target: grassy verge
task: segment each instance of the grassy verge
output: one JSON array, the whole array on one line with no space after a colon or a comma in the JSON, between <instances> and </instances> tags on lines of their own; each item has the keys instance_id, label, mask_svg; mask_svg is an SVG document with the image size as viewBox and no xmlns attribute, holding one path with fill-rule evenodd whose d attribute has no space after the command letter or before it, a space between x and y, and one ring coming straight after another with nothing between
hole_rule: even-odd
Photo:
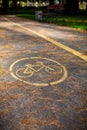
<instances>
[{"instance_id":1,"label":"grassy verge","mask_svg":"<svg viewBox=\"0 0 87 130\"><path fill-rule=\"evenodd\" d=\"M26 18L31 20L35 20L35 15L33 14L18 14L15 16Z\"/></svg>"},{"instance_id":2,"label":"grassy verge","mask_svg":"<svg viewBox=\"0 0 87 130\"><path fill-rule=\"evenodd\" d=\"M52 19L52 23L54 23L60 25L66 26L79 29L87 31L87 18L84 17L86 16L59 16L61 17Z\"/></svg>"},{"instance_id":3,"label":"grassy verge","mask_svg":"<svg viewBox=\"0 0 87 130\"><path fill-rule=\"evenodd\" d=\"M44 17L42 21L43 22L50 22L58 25L65 26L66 26L79 29L87 31L87 17L83 15L72 16L68 16L62 15L63 16L59 16L56 18L51 18L53 17L49 18ZM35 13L34 12L32 13L28 13L20 14L22 13L17 14L17 16L30 19L31 20L35 20Z\"/></svg>"}]
</instances>

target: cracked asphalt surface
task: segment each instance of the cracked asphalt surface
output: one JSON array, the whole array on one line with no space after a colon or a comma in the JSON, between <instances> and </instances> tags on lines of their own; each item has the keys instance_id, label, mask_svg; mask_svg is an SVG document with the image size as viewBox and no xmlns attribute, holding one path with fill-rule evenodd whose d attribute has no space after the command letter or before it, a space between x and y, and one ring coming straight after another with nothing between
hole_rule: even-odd
<instances>
[{"instance_id":1,"label":"cracked asphalt surface","mask_svg":"<svg viewBox=\"0 0 87 130\"><path fill-rule=\"evenodd\" d=\"M0 130L86 130L87 126L87 61L87 32L85 32L78 30L66 27L59 26L47 23L36 22L21 18L13 16L0 16ZM73 55L73 51L66 51L67 47L71 48L75 51ZM56 43L60 43L65 46L63 48L58 44ZM81 59L84 55L85 59ZM77 57L77 52L79 52Z\"/></svg>"}]
</instances>

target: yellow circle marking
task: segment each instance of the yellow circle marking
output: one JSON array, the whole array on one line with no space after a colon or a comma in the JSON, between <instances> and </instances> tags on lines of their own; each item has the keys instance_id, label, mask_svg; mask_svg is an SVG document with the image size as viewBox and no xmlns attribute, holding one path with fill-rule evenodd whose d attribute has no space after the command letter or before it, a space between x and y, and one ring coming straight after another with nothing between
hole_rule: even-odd
<instances>
[{"instance_id":1,"label":"yellow circle marking","mask_svg":"<svg viewBox=\"0 0 87 130\"><path fill-rule=\"evenodd\" d=\"M67 71L65 67L58 62L51 59L39 57L32 57L28 58L29 57L25 58L19 59L12 63L10 67L10 72L13 77L18 80L30 85L39 86L48 86L50 83L50 85L54 85L62 82L67 78ZM15 73L14 75L13 69L14 65L19 62L22 61L27 60L28 59L41 59L39 60L43 59L41 60L46 60L57 64L58 65L62 68L64 74L63 75L59 80L53 82L47 83L36 83L25 81L26 80L19 78Z\"/></svg>"}]
</instances>

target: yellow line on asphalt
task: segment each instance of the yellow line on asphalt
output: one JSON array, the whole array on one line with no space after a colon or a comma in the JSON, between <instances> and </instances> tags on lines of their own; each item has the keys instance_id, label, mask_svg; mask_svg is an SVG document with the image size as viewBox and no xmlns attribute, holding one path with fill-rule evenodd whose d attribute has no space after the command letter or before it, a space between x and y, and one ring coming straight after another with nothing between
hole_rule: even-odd
<instances>
[{"instance_id":1,"label":"yellow line on asphalt","mask_svg":"<svg viewBox=\"0 0 87 130\"><path fill-rule=\"evenodd\" d=\"M26 30L35 34L39 36L40 37L41 37L50 42L63 49L69 52L82 59L87 62L87 55L82 54L82 53L71 48L67 46L62 44L62 43L56 41L44 35L30 29L21 25L22 24L16 23L14 22L5 17L3 18L18 26L25 30Z\"/></svg>"}]
</instances>

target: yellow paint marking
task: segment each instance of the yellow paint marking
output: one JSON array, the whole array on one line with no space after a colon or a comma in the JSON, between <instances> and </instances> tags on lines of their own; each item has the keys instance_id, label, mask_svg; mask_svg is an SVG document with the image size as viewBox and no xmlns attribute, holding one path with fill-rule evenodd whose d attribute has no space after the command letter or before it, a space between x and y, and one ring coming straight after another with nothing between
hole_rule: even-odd
<instances>
[{"instance_id":1,"label":"yellow paint marking","mask_svg":"<svg viewBox=\"0 0 87 130\"><path fill-rule=\"evenodd\" d=\"M85 55L81 53L80 52L73 49L65 45L61 44L61 43L54 40L44 35L32 30L21 25L17 23L11 21L7 18L3 18L18 26L25 30L26 30L35 34L39 36L52 43L56 45L57 46L58 46L63 49L75 55L76 56L77 56L87 62L87 55Z\"/></svg>"},{"instance_id":2,"label":"yellow paint marking","mask_svg":"<svg viewBox=\"0 0 87 130\"><path fill-rule=\"evenodd\" d=\"M65 67L58 62L51 59L40 57L29 57L25 58L19 59L12 63L10 67L10 72L13 77L18 80L30 85L39 86L44 87L50 85L48 84L52 85L55 85L62 82L66 79L68 74L67 75L67 71ZM55 74L57 78L55 81L55 79L51 81L48 80L47 83L43 81L41 82L43 83L39 83L37 80L36 83L34 83L30 80L29 82L30 77L33 77L35 72L34 70L31 70L31 68L28 68L28 71L31 73L28 73L28 76L26 72L25 74L24 71L25 67L24 69L19 67L19 68L16 69L16 71L14 71L17 64L23 61L23 62L26 61L28 62L30 60L37 60L35 59L42 61L40 60L44 61L43 60L51 62L55 64L56 66L55 65L56 68L59 67L58 71L57 69ZM44 71L47 71L45 72L52 76L53 74L54 73L50 72L50 68L49 70L50 65L46 66L46 65L41 69L44 69ZM58 78L59 74L60 76L59 69L63 71L61 71L62 75L61 74L60 78ZM19 71L23 72L22 74L18 74ZM41 79L39 76L39 81ZM55 73L54 67L53 70ZM53 67L52 64L51 67ZM26 66L26 63L25 64Z\"/></svg>"}]
</instances>

